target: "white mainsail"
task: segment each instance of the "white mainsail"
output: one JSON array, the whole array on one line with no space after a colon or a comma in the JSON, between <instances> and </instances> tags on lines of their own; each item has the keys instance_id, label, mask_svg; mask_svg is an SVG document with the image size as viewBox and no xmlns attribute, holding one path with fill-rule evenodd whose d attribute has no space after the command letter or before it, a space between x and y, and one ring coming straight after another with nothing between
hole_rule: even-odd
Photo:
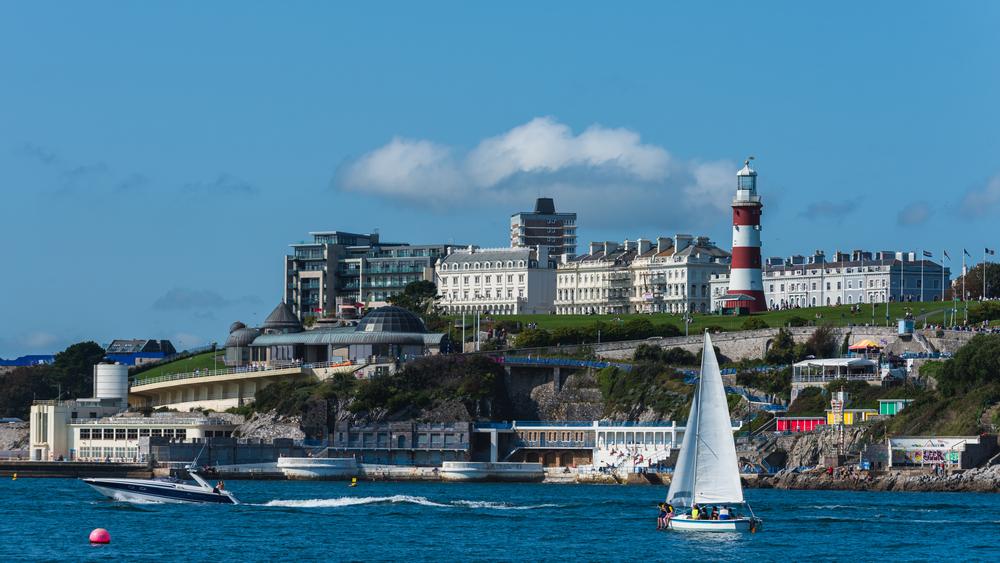
<instances>
[{"instance_id":1,"label":"white mainsail","mask_svg":"<svg viewBox=\"0 0 1000 563\"><path fill-rule=\"evenodd\" d=\"M668 502L683 506L694 504L731 503L743 503L743 497L728 405L720 370L709 335L706 332L702 356L701 373L686 426L679 458L674 470L667 498Z\"/></svg>"}]
</instances>

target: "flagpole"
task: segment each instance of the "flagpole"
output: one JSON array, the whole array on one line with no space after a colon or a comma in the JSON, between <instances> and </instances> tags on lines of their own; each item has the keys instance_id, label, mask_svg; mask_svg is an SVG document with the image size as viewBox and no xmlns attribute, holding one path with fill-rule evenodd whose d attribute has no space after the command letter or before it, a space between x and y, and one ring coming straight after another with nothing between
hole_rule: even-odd
<instances>
[{"instance_id":1,"label":"flagpole","mask_svg":"<svg viewBox=\"0 0 1000 563\"><path fill-rule=\"evenodd\" d=\"M987 253L984 249L984 256L982 276L983 278L983 290L981 298L981 301L985 301L986 297L986 273L987 267L986 269Z\"/></svg>"},{"instance_id":2,"label":"flagpole","mask_svg":"<svg viewBox=\"0 0 1000 563\"><path fill-rule=\"evenodd\" d=\"M905 252L901 250L900 255L900 264L901 262L900 271L900 302L903 302L904 298L904 285L905 283L904 278Z\"/></svg>"},{"instance_id":3,"label":"flagpole","mask_svg":"<svg viewBox=\"0 0 1000 563\"><path fill-rule=\"evenodd\" d=\"M920 301L923 302L924 300L924 287L925 283L924 278L924 269L925 257L921 255L921 291L920 293L921 297ZM923 254L923 249L922 252Z\"/></svg>"},{"instance_id":4,"label":"flagpole","mask_svg":"<svg viewBox=\"0 0 1000 563\"><path fill-rule=\"evenodd\" d=\"M962 300L965 306L965 320L967 324L967 316L968 306L966 300L966 279L967 275L966 262L965 257L969 253L963 248L962 281L963 279L962 288Z\"/></svg>"},{"instance_id":5,"label":"flagpole","mask_svg":"<svg viewBox=\"0 0 1000 563\"><path fill-rule=\"evenodd\" d=\"M942 258L942 262L940 263L941 273L941 301L943 305L945 296L945 281L943 261L946 255L943 250Z\"/></svg>"}]
</instances>

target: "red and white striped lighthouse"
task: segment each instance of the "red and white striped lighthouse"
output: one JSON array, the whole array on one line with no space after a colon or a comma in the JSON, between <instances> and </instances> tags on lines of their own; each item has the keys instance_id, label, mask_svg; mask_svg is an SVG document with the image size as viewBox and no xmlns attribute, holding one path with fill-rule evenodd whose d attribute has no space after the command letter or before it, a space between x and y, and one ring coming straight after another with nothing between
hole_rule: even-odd
<instances>
[{"instance_id":1,"label":"red and white striped lighthouse","mask_svg":"<svg viewBox=\"0 0 1000 563\"><path fill-rule=\"evenodd\" d=\"M760 226L762 203L756 189L757 174L750 166L751 156L737 175L737 188L736 195L732 203L733 215L733 232L732 253L728 292L725 298L725 308L736 309L745 309L752 313L768 310L763 289Z\"/></svg>"}]
</instances>

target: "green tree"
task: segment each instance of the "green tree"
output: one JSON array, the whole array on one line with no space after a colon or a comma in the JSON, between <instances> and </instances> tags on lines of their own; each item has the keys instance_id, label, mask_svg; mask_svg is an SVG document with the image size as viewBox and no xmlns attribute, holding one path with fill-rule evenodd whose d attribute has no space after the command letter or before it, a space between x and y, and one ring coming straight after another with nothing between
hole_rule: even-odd
<instances>
[{"instance_id":1,"label":"green tree","mask_svg":"<svg viewBox=\"0 0 1000 563\"><path fill-rule=\"evenodd\" d=\"M91 396L93 388L93 366L101 362L105 355L105 350L95 342L89 341L71 345L63 351L56 354L54 365L55 369L51 383L61 388L62 396L72 398Z\"/></svg>"},{"instance_id":2,"label":"green tree","mask_svg":"<svg viewBox=\"0 0 1000 563\"><path fill-rule=\"evenodd\" d=\"M966 293L968 294L968 299L977 300L981 298L983 294L983 287L984 265L980 263L969 270L964 280ZM988 298L993 298L1000 297L1000 263L989 263L985 265L986 287L986 293ZM954 287L961 288L963 283L963 276L959 276L955 283ZM936 295L930 296L933 298L940 298L940 292Z\"/></svg>"},{"instance_id":3,"label":"green tree","mask_svg":"<svg viewBox=\"0 0 1000 563\"><path fill-rule=\"evenodd\" d=\"M390 304L405 308L419 315L422 315L431 310L437 294L437 289L434 283L426 280L421 280L408 283L404 288L402 292L388 298Z\"/></svg>"},{"instance_id":4,"label":"green tree","mask_svg":"<svg viewBox=\"0 0 1000 563\"><path fill-rule=\"evenodd\" d=\"M776 365L786 365L796 362L797 356L796 345L790 331L785 328L780 328L765 355L765 359L768 363Z\"/></svg>"},{"instance_id":5,"label":"green tree","mask_svg":"<svg viewBox=\"0 0 1000 563\"><path fill-rule=\"evenodd\" d=\"M552 336L546 329L527 329L518 334L515 341L518 348L529 348L550 346L553 341Z\"/></svg>"},{"instance_id":6,"label":"green tree","mask_svg":"<svg viewBox=\"0 0 1000 563\"><path fill-rule=\"evenodd\" d=\"M838 356L838 343L836 334L831 327L824 325L817 328L805 343L803 349L805 355L811 355L817 358L829 358Z\"/></svg>"}]
</instances>

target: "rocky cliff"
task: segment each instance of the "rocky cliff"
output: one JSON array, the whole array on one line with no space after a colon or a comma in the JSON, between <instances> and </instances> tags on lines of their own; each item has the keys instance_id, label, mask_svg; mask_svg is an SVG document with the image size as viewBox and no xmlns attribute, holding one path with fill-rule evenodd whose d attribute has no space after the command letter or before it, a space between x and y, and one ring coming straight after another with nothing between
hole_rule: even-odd
<instances>
[{"instance_id":1,"label":"rocky cliff","mask_svg":"<svg viewBox=\"0 0 1000 563\"><path fill-rule=\"evenodd\" d=\"M1000 464L995 466L942 475L935 475L929 471L917 470L903 470L883 472L860 471L852 467L840 467L831 472L823 468L797 473L790 471L782 471L771 477L763 477L755 481L749 481L747 485L763 488L823 490L917 491L924 492L1000 492Z\"/></svg>"},{"instance_id":2,"label":"rocky cliff","mask_svg":"<svg viewBox=\"0 0 1000 563\"><path fill-rule=\"evenodd\" d=\"M302 421L300 417L279 415L275 410L264 413L255 413L234 431L234 437L259 439L264 440L272 440L276 438L289 438L295 440L301 440L306 437L301 427Z\"/></svg>"},{"instance_id":3,"label":"rocky cliff","mask_svg":"<svg viewBox=\"0 0 1000 563\"><path fill-rule=\"evenodd\" d=\"M29 423L13 423L11 424L0 424L0 451L14 451L27 450L29 446Z\"/></svg>"}]
</instances>

